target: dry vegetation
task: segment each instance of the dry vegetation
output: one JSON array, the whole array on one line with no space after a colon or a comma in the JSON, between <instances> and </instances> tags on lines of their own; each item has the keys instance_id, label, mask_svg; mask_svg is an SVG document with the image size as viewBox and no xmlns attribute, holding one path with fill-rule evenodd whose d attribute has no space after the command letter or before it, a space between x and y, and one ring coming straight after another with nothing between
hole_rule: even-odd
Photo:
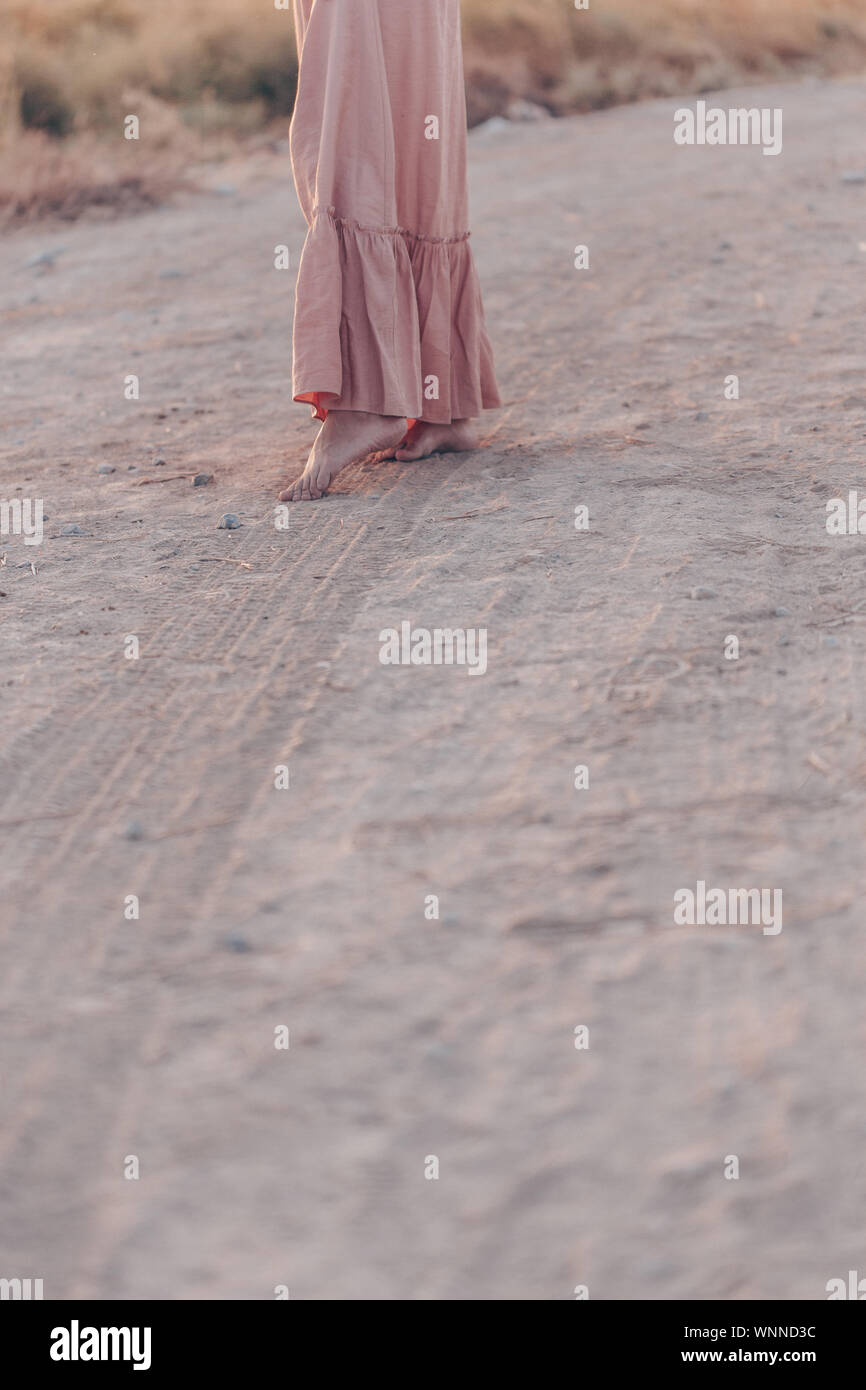
<instances>
[{"instance_id":1,"label":"dry vegetation","mask_svg":"<svg viewBox=\"0 0 866 1390\"><path fill-rule=\"evenodd\" d=\"M498 113L515 92L560 113L592 109L648 97L716 90L757 79L781 78L809 72L827 75L866 70L866 0L590 0L590 9L575 15L573 0L464 0L467 76L472 120Z\"/></svg>"},{"instance_id":2,"label":"dry vegetation","mask_svg":"<svg viewBox=\"0 0 866 1390\"><path fill-rule=\"evenodd\" d=\"M296 62L290 12L274 8L273 0L0 0L0 214L9 220L50 212L71 217L90 204L127 207L160 199L198 158L216 158L252 134L287 121L293 102ZM525 97L558 114L653 96L713 90L745 81L808 72L831 74L866 69L866 0L590 0L590 9L576 13L572 0L463 0L470 122L506 112L515 97ZM122 140L122 117L128 112L147 113L148 143Z\"/></svg>"}]
</instances>

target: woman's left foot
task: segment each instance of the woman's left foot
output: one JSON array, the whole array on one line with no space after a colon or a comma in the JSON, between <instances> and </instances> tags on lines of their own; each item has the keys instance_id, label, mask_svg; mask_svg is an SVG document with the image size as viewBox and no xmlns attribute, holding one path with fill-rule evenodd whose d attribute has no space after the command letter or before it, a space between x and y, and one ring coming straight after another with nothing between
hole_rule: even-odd
<instances>
[{"instance_id":1,"label":"woman's left foot","mask_svg":"<svg viewBox=\"0 0 866 1390\"><path fill-rule=\"evenodd\" d=\"M407 420L401 417L381 416L363 412L330 410L314 443L304 472L277 498L281 502L315 500L325 495L334 476L344 468L382 451L393 451L405 435Z\"/></svg>"},{"instance_id":2,"label":"woman's left foot","mask_svg":"<svg viewBox=\"0 0 866 1390\"><path fill-rule=\"evenodd\" d=\"M443 425L417 420L395 448L385 451L377 456L381 460L413 461L422 459L438 453L469 451L478 447L479 441L470 420L462 420Z\"/></svg>"}]
</instances>

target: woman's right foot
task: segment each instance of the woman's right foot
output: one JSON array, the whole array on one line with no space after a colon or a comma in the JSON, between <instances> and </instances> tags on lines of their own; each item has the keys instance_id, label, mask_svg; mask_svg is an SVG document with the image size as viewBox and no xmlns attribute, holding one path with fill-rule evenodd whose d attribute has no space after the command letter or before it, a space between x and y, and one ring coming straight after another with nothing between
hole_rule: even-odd
<instances>
[{"instance_id":1,"label":"woman's right foot","mask_svg":"<svg viewBox=\"0 0 866 1390\"><path fill-rule=\"evenodd\" d=\"M362 412L331 410L324 421L314 444L304 471L279 497L280 502L320 499L325 494L331 481L343 468L367 458L371 454L385 452L389 457L406 436L406 418L380 416Z\"/></svg>"}]
</instances>

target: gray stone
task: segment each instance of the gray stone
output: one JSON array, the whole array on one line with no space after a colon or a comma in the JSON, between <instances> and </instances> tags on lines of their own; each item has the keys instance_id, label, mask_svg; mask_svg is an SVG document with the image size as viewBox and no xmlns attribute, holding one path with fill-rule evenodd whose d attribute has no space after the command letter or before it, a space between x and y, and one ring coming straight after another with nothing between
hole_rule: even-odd
<instances>
[{"instance_id":1,"label":"gray stone","mask_svg":"<svg viewBox=\"0 0 866 1390\"><path fill-rule=\"evenodd\" d=\"M98 465L96 470L98 475L109 475L115 473L115 466L106 463L102 463Z\"/></svg>"},{"instance_id":2,"label":"gray stone","mask_svg":"<svg viewBox=\"0 0 866 1390\"><path fill-rule=\"evenodd\" d=\"M206 485L213 480L213 475L209 473L197 473L193 479L193 487L201 487Z\"/></svg>"},{"instance_id":3,"label":"gray stone","mask_svg":"<svg viewBox=\"0 0 866 1390\"><path fill-rule=\"evenodd\" d=\"M514 122L536 122L550 119L550 112L538 104L523 98L515 98L508 105L506 113L508 120Z\"/></svg>"},{"instance_id":4,"label":"gray stone","mask_svg":"<svg viewBox=\"0 0 866 1390\"><path fill-rule=\"evenodd\" d=\"M716 597L716 591L710 587L704 586L696 586L691 589L689 593L689 597L694 600L708 600Z\"/></svg>"},{"instance_id":5,"label":"gray stone","mask_svg":"<svg viewBox=\"0 0 866 1390\"><path fill-rule=\"evenodd\" d=\"M510 126L510 122L499 116L495 116L475 127L472 133L475 137L482 137L498 135L509 130Z\"/></svg>"},{"instance_id":6,"label":"gray stone","mask_svg":"<svg viewBox=\"0 0 866 1390\"><path fill-rule=\"evenodd\" d=\"M53 249L44 251L29 258L24 264L25 268L33 268L39 266L53 266L54 262L66 249L62 246Z\"/></svg>"},{"instance_id":7,"label":"gray stone","mask_svg":"<svg viewBox=\"0 0 866 1390\"><path fill-rule=\"evenodd\" d=\"M66 524L61 529L61 536L80 536L85 534L77 524Z\"/></svg>"},{"instance_id":8,"label":"gray stone","mask_svg":"<svg viewBox=\"0 0 866 1390\"><path fill-rule=\"evenodd\" d=\"M124 831L124 838L131 841L138 841L144 839L144 829L140 822L132 818L127 824Z\"/></svg>"},{"instance_id":9,"label":"gray stone","mask_svg":"<svg viewBox=\"0 0 866 1390\"><path fill-rule=\"evenodd\" d=\"M220 520L217 529L225 529L229 530L241 528L242 523L235 514L224 514Z\"/></svg>"}]
</instances>

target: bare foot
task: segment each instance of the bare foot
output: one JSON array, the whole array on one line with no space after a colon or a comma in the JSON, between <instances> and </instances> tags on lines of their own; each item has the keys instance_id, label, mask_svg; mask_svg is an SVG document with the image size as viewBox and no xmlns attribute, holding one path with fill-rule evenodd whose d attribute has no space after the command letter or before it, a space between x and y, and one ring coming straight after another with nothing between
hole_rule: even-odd
<instances>
[{"instance_id":1,"label":"bare foot","mask_svg":"<svg viewBox=\"0 0 866 1390\"><path fill-rule=\"evenodd\" d=\"M401 461L413 461L428 457L436 453L467 451L477 448L479 442L469 420L454 421L450 424L435 424L418 420L396 446L385 451L380 458Z\"/></svg>"},{"instance_id":2,"label":"bare foot","mask_svg":"<svg viewBox=\"0 0 866 1390\"><path fill-rule=\"evenodd\" d=\"M278 497L281 502L319 499L325 494L331 481L338 472L349 465L381 451L392 451L405 438L407 421L403 418L380 416L362 412L331 410L323 423L312 449L304 472Z\"/></svg>"}]
</instances>

